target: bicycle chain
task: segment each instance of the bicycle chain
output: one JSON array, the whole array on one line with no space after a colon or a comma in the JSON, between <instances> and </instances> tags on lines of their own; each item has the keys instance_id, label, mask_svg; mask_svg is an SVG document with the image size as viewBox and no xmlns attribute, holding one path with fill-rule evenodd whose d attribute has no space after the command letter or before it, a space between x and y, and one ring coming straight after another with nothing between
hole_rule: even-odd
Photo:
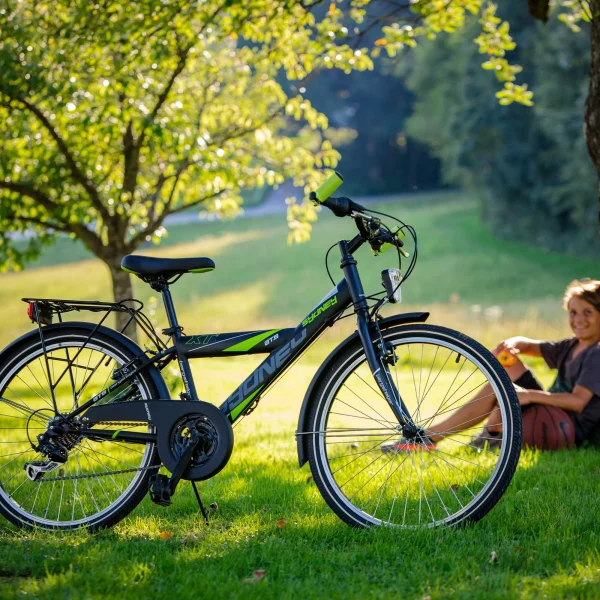
<instances>
[{"instance_id":1,"label":"bicycle chain","mask_svg":"<svg viewBox=\"0 0 600 600\"><path fill-rule=\"evenodd\" d=\"M144 471L156 469L160 469L163 465L157 465L150 467L143 467L135 469L131 469L112 471L101 473L89 474L73 476L62 476L50 478L43 478L38 482L42 483L46 482L63 481L90 478L95 478L105 476L127 473L132 472Z\"/></svg>"},{"instance_id":2,"label":"bicycle chain","mask_svg":"<svg viewBox=\"0 0 600 600\"><path fill-rule=\"evenodd\" d=\"M118 422L104 421L91 421L95 425L110 425L118 427L122 427L143 426L148 424L145 422L124 422L116 421Z\"/></svg>"},{"instance_id":3,"label":"bicycle chain","mask_svg":"<svg viewBox=\"0 0 600 600\"><path fill-rule=\"evenodd\" d=\"M86 474L82 475L62 476L47 478L45 477L40 480L40 483L83 479L90 478L94 478L125 473L160 469L162 465L157 465L150 467L143 467L113 471L109 471L102 473ZM119 422L101 421L99 422L94 422L95 425L110 425L123 427L142 426L148 424L144 422Z\"/></svg>"}]
</instances>

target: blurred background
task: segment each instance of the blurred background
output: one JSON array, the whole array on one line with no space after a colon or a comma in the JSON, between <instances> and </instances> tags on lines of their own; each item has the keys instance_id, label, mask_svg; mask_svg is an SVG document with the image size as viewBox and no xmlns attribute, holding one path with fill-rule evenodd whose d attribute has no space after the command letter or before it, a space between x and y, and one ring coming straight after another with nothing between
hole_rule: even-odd
<instances>
[{"instance_id":1,"label":"blurred background","mask_svg":"<svg viewBox=\"0 0 600 600\"><path fill-rule=\"evenodd\" d=\"M415 272L403 288L403 305L394 310L429 310L432 322L459 329L490 346L514 334L552 340L569 335L561 300L565 286L574 278L598 277L597 177L583 135L583 114L588 85L590 38L586 22L577 35L556 18L544 24L532 18L521 0L508 0L497 10L500 17L510 19L510 33L517 45L510 58L519 63L536 95L533 106L497 103L498 82L481 67L478 46L472 42L481 31L481 22L473 18L456 32L421 40L417 47L400 55L375 57L371 68L321 70L300 90L303 104L285 110L310 121L307 105L327 119L317 132L284 121L278 125L292 145L308 147L318 158L301 167L306 171L334 167L346 177L342 193L412 224L418 233L419 260ZM331 287L325 268L325 253L333 242L353 235L353 223L321 212L305 244L290 244L289 196L296 196L299 211L304 194L316 183L279 164L271 171L254 174L236 192L244 212L234 218L219 204L182 201L175 215L167 215L154 235L143 236L144 219L151 221L148 205L123 200L135 236L142 232L138 251L160 257L209 256L218 266L211 274L187 275L172 288L181 323L188 334L291 326L297 324ZM49 217L35 224L35 214L19 221L18 208L29 199L18 196L14 192L1 198L4 223L20 223L19 231L3 232L5 272L0 275L0 301L3 308L0 347L31 328L21 296L111 300L111 268L76 235L53 232L51 240L45 238ZM288 146L269 148L270 156L257 156L256 144L268 147L269 135L254 133L254 148L211 150L209 135L198 141L201 150L229 161L230 173L224 168L211 177L212 164L199 162L183 185L197 193L194 177L225 180L275 160ZM15 108L22 100L4 78L3 89L9 99L5 115L4 158L0 161L6 183L27 165L27 138L19 128ZM357 258L368 292L381 291L380 270L396 266L394 256L373 257L364 249ZM157 327L165 323L161 301L148 286L134 278L133 293L143 301ZM354 325L347 319L307 356L308 362L320 360ZM298 92L297 78L285 77L275 55L271 74L275 96L281 89L289 99ZM77 206L72 214L91 231L100 222L110 248L111 227L92 211ZM250 51L266 41L253 35L230 35L226 50ZM23 75L26 92L43 103L58 99L57 87L30 89L29 77ZM74 120L84 105L78 90L65 110ZM335 19L336 4L315 9L322 19ZM253 152L254 162L231 164L234 153ZM385 45L375 30L359 40L368 45ZM22 76L4 44L3 60L13 68L12 79ZM336 251L329 256L334 279L340 276ZM151 81L164 89L170 78L158 72ZM224 69L215 74L224 88L229 76ZM105 79L99 87L111 91L114 79ZM168 142L161 133L155 148ZM272 67L255 64L256 73ZM162 129L179 126L173 119ZM232 107L217 106L221 114ZM112 198L106 206L113 216ZM26 145L14 146L17 137Z\"/></svg>"}]
</instances>

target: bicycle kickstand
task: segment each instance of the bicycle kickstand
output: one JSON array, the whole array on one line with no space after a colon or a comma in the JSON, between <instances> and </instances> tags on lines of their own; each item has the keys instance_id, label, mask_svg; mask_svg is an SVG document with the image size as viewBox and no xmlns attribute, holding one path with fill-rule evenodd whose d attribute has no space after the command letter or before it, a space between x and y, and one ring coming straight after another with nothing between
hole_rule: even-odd
<instances>
[{"instance_id":1,"label":"bicycle kickstand","mask_svg":"<svg viewBox=\"0 0 600 600\"><path fill-rule=\"evenodd\" d=\"M209 525L209 521L207 513L203 504L199 493L196 484L196 482L192 480L191 483L197 499L199 505L204 519L207 526Z\"/></svg>"}]
</instances>

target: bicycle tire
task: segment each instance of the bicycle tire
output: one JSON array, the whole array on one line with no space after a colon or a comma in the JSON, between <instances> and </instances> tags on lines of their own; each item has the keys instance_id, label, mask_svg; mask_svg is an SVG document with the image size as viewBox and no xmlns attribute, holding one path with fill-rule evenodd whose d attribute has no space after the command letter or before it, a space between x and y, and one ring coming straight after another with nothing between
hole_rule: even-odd
<instances>
[{"instance_id":1,"label":"bicycle tire","mask_svg":"<svg viewBox=\"0 0 600 600\"><path fill-rule=\"evenodd\" d=\"M18 466L20 462L29 463L34 451L21 441L12 441L11 435L23 436L23 423L27 420L27 432L28 437L45 429L47 418L51 413L48 377L44 383L42 373L46 358L51 357L53 374L57 362L56 374L66 362L63 357L73 357L73 364L64 380L70 381L72 398L63 393L60 382L54 394L63 405L77 401L77 388L81 387L80 394L91 396L91 389L100 390L94 376L104 379L105 373L136 358L131 349L99 331L90 338L90 329L62 325L44 327L44 347L39 336L31 336L13 346L0 362L0 422L5 423L0 429L0 513L18 527L64 530L84 527L93 530L112 526L128 515L147 494L149 477L156 472L160 463L155 445L135 446L141 450L128 449L125 443L116 449L117 442L108 442L109 449L97 450L89 439L82 439L70 451L65 467L43 476L53 481L52 486L62 488L56 518L49 518L51 495L44 515L36 514L36 506L44 483L22 480L21 486L37 485L37 493L32 490L30 497L35 493L35 500L17 501L15 492L9 493L10 479L21 477ZM159 395L149 368L136 376L134 385L124 389L142 399L157 399ZM135 474L127 485L129 474L109 475L120 492L122 484L125 489L112 501L107 482L95 486L93 479L109 478L107 464L113 464L118 467L120 463ZM24 448L23 458L7 456L1 450L10 446L18 451ZM68 349L82 348L77 363ZM128 458L134 451L141 454L139 465ZM83 477L85 469L102 473L93 477ZM92 368L101 356L106 357L91 375ZM120 400L125 394L120 391L108 401ZM64 473L72 473L76 468L77 478L66 478ZM77 372L73 375L74 368L82 369L87 380ZM103 494L107 499L102 509L99 504ZM39 460L45 459L39 453L32 458ZM61 510L66 513L66 518L61 520ZM90 397L82 397L81 404ZM94 490L98 490L98 499L94 495ZM64 493L66 487L71 497ZM105 443L97 441L96 446Z\"/></svg>"},{"instance_id":2,"label":"bicycle tire","mask_svg":"<svg viewBox=\"0 0 600 600\"><path fill-rule=\"evenodd\" d=\"M481 372L494 395L502 420L503 432L500 453L496 454L486 446L478 451L472 451L471 446L460 438L469 434L450 432L435 452L404 451L397 467L393 463L401 453L397 452L384 463L389 469L375 465L383 456L383 440L400 436L395 427L397 423L371 377L370 384L362 374L361 392L370 390L371 410L345 392L351 384L356 391L357 380L345 384L359 367L369 374L362 345L358 342L345 349L331 366L310 400L308 426L309 435L308 458L314 480L323 498L340 519L354 527L388 525L412 528L425 526L456 525L476 522L488 513L504 494L512 478L519 459L521 444L521 414L517 396L507 374L492 354L479 343L456 331L438 326L416 324L392 327L381 332L386 345L393 346L397 365L401 359L396 354L409 354L419 417L429 409L423 405L451 357L454 362L454 372L468 362ZM489 479L476 494L469 488L469 482L458 477L454 462L462 466L458 459L466 461L464 469L467 474L475 470L467 464L481 462L484 469L492 470L484 464L496 461ZM366 496L365 486L373 486L387 475L382 487L397 480L394 497L390 500L391 491L385 495L386 506L392 505L388 518L376 516L384 494L381 487L375 490L379 495L375 512L366 510L375 501L369 498L362 507L355 505ZM428 381L422 389L425 372L419 381L420 403L410 344L421 347L421 368L424 353L434 357L430 367ZM416 481L412 486L413 472L419 471L418 524L406 521L407 507L417 521ZM398 489L406 489L403 518L396 517ZM433 423L442 416L444 398L437 413L422 419L422 423ZM352 424L367 424L364 430L356 427L338 428L333 424L352 420ZM446 361L428 389L434 368L447 353ZM430 503L425 493L425 487L435 488L436 497L431 490ZM398 385L403 399L408 395L406 386ZM432 517L421 524L422 512L427 516L428 510ZM368 458L367 473L358 470ZM438 490L435 480L441 481L438 471L445 476ZM400 477L410 467L410 479ZM342 406L343 413L333 411L332 406ZM447 380L454 374L451 370L441 378ZM351 486L359 490L349 499ZM457 509L449 511L450 499ZM402 373L396 382L407 380ZM335 460L346 459L343 467ZM343 448L341 456L334 445ZM442 518L436 518L434 511L441 513ZM395 445L399 448L409 448L409 445ZM474 496L470 501L466 489ZM350 478L351 469L358 473ZM395 476L402 465L403 472ZM451 393L452 383L445 394ZM453 464L450 470L444 463ZM337 475L346 469L346 475ZM459 497L465 498L464 506ZM345 400L341 400L342 389ZM366 480L362 488L357 487ZM379 401L375 406L373 398Z\"/></svg>"}]
</instances>

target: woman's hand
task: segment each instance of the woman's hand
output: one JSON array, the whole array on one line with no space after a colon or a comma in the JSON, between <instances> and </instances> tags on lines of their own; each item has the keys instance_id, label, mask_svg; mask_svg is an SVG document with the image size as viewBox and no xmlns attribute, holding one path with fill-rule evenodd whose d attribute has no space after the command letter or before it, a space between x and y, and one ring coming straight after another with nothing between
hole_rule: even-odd
<instances>
[{"instance_id":1,"label":"woman's hand","mask_svg":"<svg viewBox=\"0 0 600 600\"><path fill-rule=\"evenodd\" d=\"M505 350L513 354L524 353L529 349L530 341L528 338L521 336L516 336L508 339L500 343Z\"/></svg>"},{"instance_id":2,"label":"woman's hand","mask_svg":"<svg viewBox=\"0 0 600 600\"><path fill-rule=\"evenodd\" d=\"M520 406L525 406L535 402L533 395L530 390L528 390L517 385L514 385L517 394Z\"/></svg>"}]
</instances>

